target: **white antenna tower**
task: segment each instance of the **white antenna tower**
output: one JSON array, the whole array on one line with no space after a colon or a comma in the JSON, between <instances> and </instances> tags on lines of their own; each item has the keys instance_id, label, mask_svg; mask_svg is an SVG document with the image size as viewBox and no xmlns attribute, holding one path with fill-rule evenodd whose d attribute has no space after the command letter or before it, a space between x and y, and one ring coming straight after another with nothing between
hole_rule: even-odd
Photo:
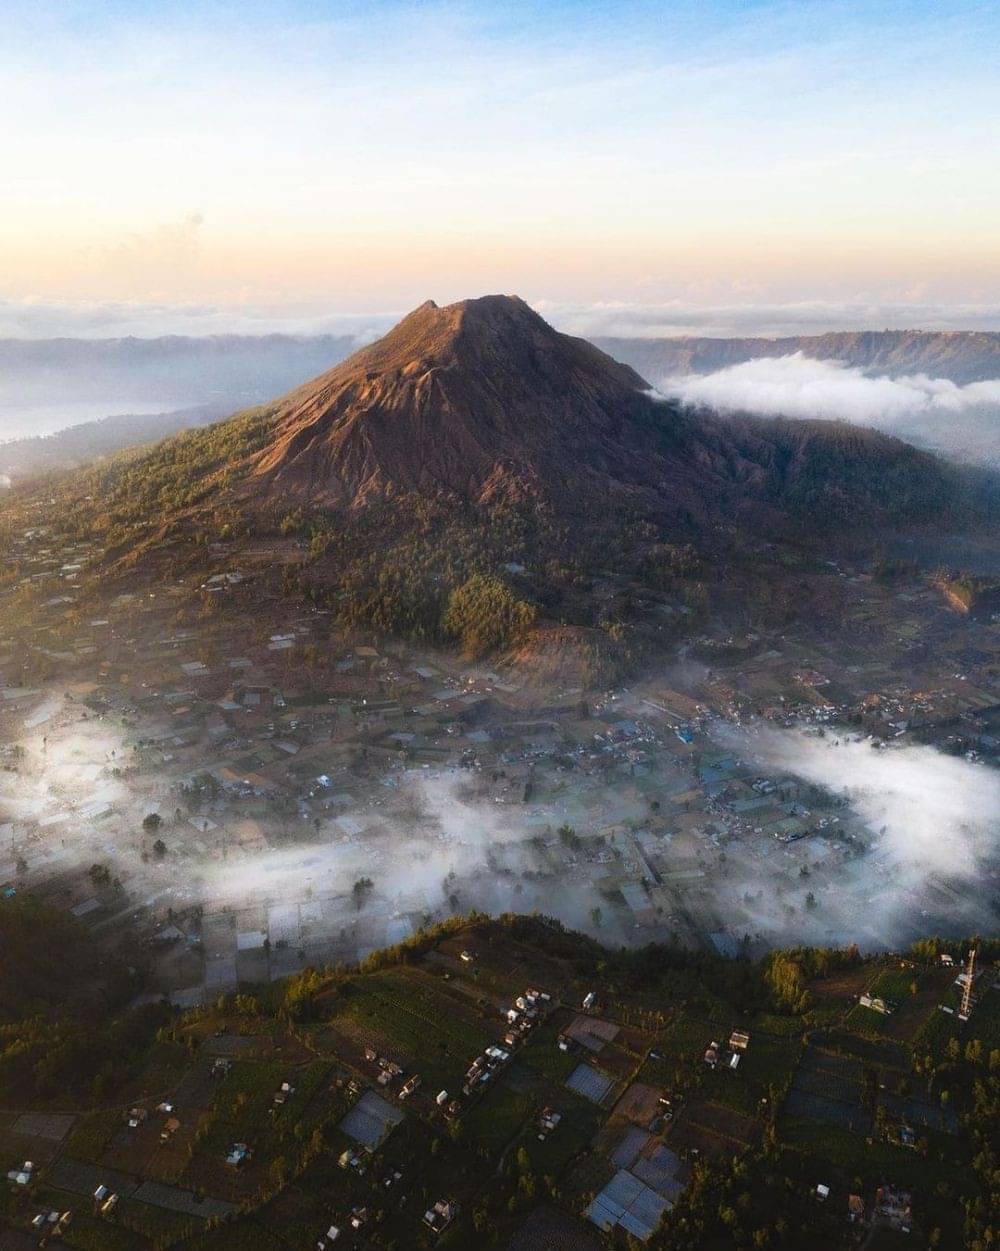
<instances>
[{"instance_id":1,"label":"white antenna tower","mask_svg":"<svg viewBox=\"0 0 1000 1251\"><path fill-rule=\"evenodd\" d=\"M961 1004L958 1016L961 1021L967 1021L971 1015L973 998L972 993L975 961L977 952L975 947L969 951Z\"/></svg>"}]
</instances>

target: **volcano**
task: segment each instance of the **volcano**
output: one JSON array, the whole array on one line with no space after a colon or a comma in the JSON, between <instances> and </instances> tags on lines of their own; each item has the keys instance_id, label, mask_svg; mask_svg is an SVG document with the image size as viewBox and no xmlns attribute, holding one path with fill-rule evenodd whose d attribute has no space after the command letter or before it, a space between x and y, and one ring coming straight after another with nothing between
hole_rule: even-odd
<instances>
[{"instance_id":1,"label":"volcano","mask_svg":"<svg viewBox=\"0 0 1000 1251\"><path fill-rule=\"evenodd\" d=\"M956 497L949 469L932 457L890 437L833 423L727 419L688 410L656 396L641 375L583 340L559 333L517 296L492 295L440 307L430 300L410 313L386 336L277 402L268 441L245 467L244 498L298 500L320 507L358 507L375 500L422 493L480 506L511 499L541 501L568 515L611 504L656 517L683 518L695 524L743 516L762 524L779 521L787 509L812 508L818 527L826 520L915 519L954 505Z\"/></svg>"},{"instance_id":2,"label":"volcano","mask_svg":"<svg viewBox=\"0 0 1000 1251\"><path fill-rule=\"evenodd\" d=\"M488 296L441 307L429 300L403 319L388 335L289 395L279 406L274 437L253 468L258 488L277 489L332 503L362 503L373 495L433 491L480 503L508 495L558 497L588 481L590 486L653 490L657 484L654 460L668 439L664 411L655 412L645 380L585 341L559 334L518 297Z\"/></svg>"}]
</instances>

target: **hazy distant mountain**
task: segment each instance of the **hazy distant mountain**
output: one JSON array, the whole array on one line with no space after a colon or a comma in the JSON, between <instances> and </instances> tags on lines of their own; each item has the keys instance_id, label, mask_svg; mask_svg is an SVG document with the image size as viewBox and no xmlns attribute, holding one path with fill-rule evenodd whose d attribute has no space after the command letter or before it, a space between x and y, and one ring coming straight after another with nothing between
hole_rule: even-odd
<instances>
[{"instance_id":1,"label":"hazy distant mountain","mask_svg":"<svg viewBox=\"0 0 1000 1251\"><path fill-rule=\"evenodd\" d=\"M77 422L125 412L159 413L211 404L215 412L228 412L272 398L344 357L358 345L351 336L275 336L225 336L103 339L0 340L0 439L51 433Z\"/></svg>"},{"instance_id":2,"label":"hazy distant mountain","mask_svg":"<svg viewBox=\"0 0 1000 1251\"><path fill-rule=\"evenodd\" d=\"M77 424L51 434L15 439L0 443L0 476L14 480L34 474L75 467L124 449L159 440L185 429L207 423L225 415L229 404L217 404L150 415L122 414Z\"/></svg>"},{"instance_id":3,"label":"hazy distant mountain","mask_svg":"<svg viewBox=\"0 0 1000 1251\"><path fill-rule=\"evenodd\" d=\"M343 360L358 344L352 336L273 336L224 335L201 338L0 340L0 472L18 476L41 469L63 467L170 434L180 428L268 401ZM656 385L676 376L704 377L754 360L785 360L794 353L876 375L895 377L924 374L965 386L1000 377L1000 333L885 331L771 339L597 339L596 345ZM841 386L827 390L826 412L788 412L774 406L751 410L787 416L834 416L883 429L913 441L969 460L994 462L999 441L996 420L1000 406L956 404L942 415L932 406L901 421L860 412ZM70 427L77 431L55 441L39 438ZM733 381L722 393L754 396ZM790 380L800 398L805 393L797 377ZM13 439L24 440L15 447L3 443ZM718 405L731 411L739 405Z\"/></svg>"},{"instance_id":4,"label":"hazy distant mountain","mask_svg":"<svg viewBox=\"0 0 1000 1251\"><path fill-rule=\"evenodd\" d=\"M728 338L594 338L594 342L604 351L652 380L675 374L703 374L762 357L786 357L798 352L813 359L837 361L870 372L893 376L922 374L962 384L1000 377L1000 332L887 330L831 333L815 336Z\"/></svg>"},{"instance_id":5,"label":"hazy distant mountain","mask_svg":"<svg viewBox=\"0 0 1000 1251\"><path fill-rule=\"evenodd\" d=\"M845 421L877 429L952 458L974 464L1000 467L1000 333L884 331L830 334L811 337L724 339L598 339L607 352L637 369L665 394L690 404L729 414L742 412L790 418Z\"/></svg>"}]
</instances>

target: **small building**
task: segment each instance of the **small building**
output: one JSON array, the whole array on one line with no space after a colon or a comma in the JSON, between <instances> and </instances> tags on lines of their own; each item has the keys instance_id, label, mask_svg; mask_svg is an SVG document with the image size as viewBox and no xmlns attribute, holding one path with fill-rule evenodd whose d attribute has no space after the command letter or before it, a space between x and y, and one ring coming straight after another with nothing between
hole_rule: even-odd
<instances>
[{"instance_id":1,"label":"small building","mask_svg":"<svg viewBox=\"0 0 1000 1251\"><path fill-rule=\"evenodd\" d=\"M424 1224L434 1232L440 1234L451 1225L458 1213L458 1205L452 1200L439 1200L429 1209L425 1213L423 1219Z\"/></svg>"},{"instance_id":2,"label":"small building","mask_svg":"<svg viewBox=\"0 0 1000 1251\"><path fill-rule=\"evenodd\" d=\"M230 1148L225 1158L226 1164L232 1167L237 1168L241 1167L252 1158L252 1149L245 1143L233 1143Z\"/></svg>"},{"instance_id":3,"label":"small building","mask_svg":"<svg viewBox=\"0 0 1000 1251\"><path fill-rule=\"evenodd\" d=\"M912 1194L900 1188L886 1185L876 1191L873 1212L875 1219L885 1223L901 1232L909 1233L912 1223Z\"/></svg>"}]
</instances>

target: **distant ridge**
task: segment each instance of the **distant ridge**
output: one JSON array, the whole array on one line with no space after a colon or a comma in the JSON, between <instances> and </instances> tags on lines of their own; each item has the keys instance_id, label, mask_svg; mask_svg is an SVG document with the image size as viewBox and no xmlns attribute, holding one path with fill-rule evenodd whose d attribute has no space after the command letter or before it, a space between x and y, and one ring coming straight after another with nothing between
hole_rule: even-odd
<instances>
[{"instance_id":1,"label":"distant ridge","mask_svg":"<svg viewBox=\"0 0 1000 1251\"><path fill-rule=\"evenodd\" d=\"M835 332L812 336L760 337L597 337L593 340L602 350L654 380L677 374L703 374L758 358L786 356L798 352L815 359L837 361L870 372L894 376L920 374L949 379L960 384L1000 377L1000 332L887 330L879 331Z\"/></svg>"}]
</instances>

